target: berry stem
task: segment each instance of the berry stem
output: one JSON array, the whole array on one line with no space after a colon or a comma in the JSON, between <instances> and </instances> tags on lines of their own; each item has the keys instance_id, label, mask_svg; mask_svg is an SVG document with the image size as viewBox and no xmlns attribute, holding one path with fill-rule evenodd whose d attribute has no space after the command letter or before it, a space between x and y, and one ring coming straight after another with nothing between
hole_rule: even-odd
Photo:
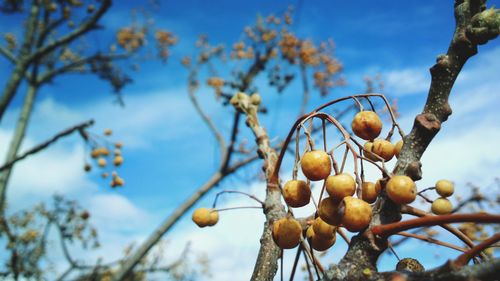
<instances>
[{"instance_id":1,"label":"berry stem","mask_svg":"<svg viewBox=\"0 0 500 281\"><path fill-rule=\"evenodd\" d=\"M400 235L406 237L414 238L419 240L426 241L426 242L442 246L457 250L458 251L464 252L467 250L465 249L457 246L453 244L442 241L432 238L426 236L408 232L399 232L395 235Z\"/></svg>"},{"instance_id":2,"label":"berry stem","mask_svg":"<svg viewBox=\"0 0 500 281\"><path fill-rule=\"evenodd\" d=\"M245 195L261 204L263 207L264 203L264 202L259 199L255 196L251 194L244 192L236 190L224 190L217 193L214 200L213 207L211 208L215 208L216 207L219 196L226 193L233 193Z\"/></svg>"},{"instance_id":3,"label":"berry stem","mask_svg":"<svg viewBox=\"0 0 500 281\"><path fill-rule=\"evenodd\" d=\"M234 207L222 208L213 210L213 211L217 211L219 212L231 210L242 209L262 209L262 207L260 206L244 206L240 207Z\"/></svg>"}]
</instances>

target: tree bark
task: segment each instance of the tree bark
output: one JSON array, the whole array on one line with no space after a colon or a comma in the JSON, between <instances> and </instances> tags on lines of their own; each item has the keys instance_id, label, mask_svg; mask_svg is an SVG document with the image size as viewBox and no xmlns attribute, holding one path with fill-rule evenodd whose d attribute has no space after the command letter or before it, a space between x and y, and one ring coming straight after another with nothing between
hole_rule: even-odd
<instances>
[{"instance_id":1,"label":"tree bark","mask_svg":"<svg viewBox=\"0 0 500 281\"><path fill-rule=\"evenodd\" d=\"M5 163L12 161L16 158L23 140L25 136L30 117L33 109L33 105L36 95L37 91L37 87L33 85L29 85L25 99L17 122L14 134L9 147L6 158ZM6 189L13 167L11 167L6 169L0 173L0 213L4 213L3 212L5 206L6 196Z\"/></svg>"}]
</instances>

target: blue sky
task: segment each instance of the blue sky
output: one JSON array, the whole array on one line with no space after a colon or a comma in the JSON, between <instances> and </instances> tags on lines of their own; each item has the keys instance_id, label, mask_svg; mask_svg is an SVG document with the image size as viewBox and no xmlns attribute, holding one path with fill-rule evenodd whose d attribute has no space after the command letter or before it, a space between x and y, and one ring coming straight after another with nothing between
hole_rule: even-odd
<instances>
[{"instance_id":1,"label":"blue sky","mask_svg":"<svg viewBox=\"0 0 500 281\"><path fill-rule=\"evenodd\" d=\"M95 118L97 123L93 131L98 132L107 127L114 129L114 138L123 140L125 163L120 172L126 180L126 188L112 191L96 172L88 176L82 172L84 153L81 141L74 137L57 144L46 151L19 164L14 173L9 193L12 208L21 208L48 198L55 192L63 193L89 207L100 230L104 248L89 257L112 251L118 257L119 250L132 241L141 241L181 202L210 177L217 167L217 145L189 103L186 91L187 72L180 65L180 57L193 53L195 40L199 34L208 34L210 42L230 45L241 37L243 27L253 23L257 14L282 13L289 4L296 6L296 21L292 28L298 35L315 41L333 38L336 44L336 56L343 63L348 86L333 90L331 98L360 92L364 89L363 76L381 74L386 85L384 94L397 99L401 114L401 122L406 132L410 130L413 116L421 110L430 80L428 69L435 61L437 55L445 52L454 28L453 1L378 1L375 6L373 1L201 1L161 1L161 8L152 13L157 25L173 31L180 40L167 64L149 61L142 64L140 72L132 72L134 83L122 90L126 105L123 109L114 104L110 87L94 77L73 75L57 79L53 85L45 86L38 97L32 122L24 145L25 149L63 129L88 118ZM500 169L500 154L494 143L500 136L497 108L500 103L500 47L497 40L480 47L480 54L468 61L450 99L454 113L423 158L424 179L420 186L427 186L441 178L450 178L456 182L459 189L466 194L465 182L471 181L483 185L490 184ZM255 255L263 217L259 212L236 211L222 215L220 224L213 228L200 230L191 225L189 215L166 237L174 241L168 256L173 257L182 250L182 242L193 240L193 251L215 257L212 266L215 280L231 280L230 272L239 256ZM262 119L272 138L283 137L297 116L300 86L296 82L285 94L279 96L263 86L261 91L264 102L272 111ZM130 8L138 7L142 1L117 1L103 21L103 25L108 28L88 38L104 46L113 39L112 34L130 14ZM254 177L259 165L253 165L216 189L248 189L264 198L263 185ZM230 109L215 104L211 90L201 88L200 99L214 119L225 131L229 130ZM22 87L0 127L0 158L4 155L24 93ZM426 253L422 262L429 267L440 265L451 252L440 249L441 258ZM400 256L413 255L424 247L436 250L421 243L412 243L398 250ZM0 85L4 84L11 68L2 57L0 63ZM19 20L3 16L0 20L0 32L5 32ZM247 258L240 266L242 276L249 276L254 258ZM382 270L394 267L394 257L384 256L381 260ZM248 201L238 198L224 201L225 205L248 205ZM345 249L340 238L333 253L336 260ZM315 92L308 108L326 101ZM208 206L213 200L213 192L198 205ZM481 136L481 145L470 145ZM499 0L488 3L499 6Z\"/></svg>"}]
</instances>

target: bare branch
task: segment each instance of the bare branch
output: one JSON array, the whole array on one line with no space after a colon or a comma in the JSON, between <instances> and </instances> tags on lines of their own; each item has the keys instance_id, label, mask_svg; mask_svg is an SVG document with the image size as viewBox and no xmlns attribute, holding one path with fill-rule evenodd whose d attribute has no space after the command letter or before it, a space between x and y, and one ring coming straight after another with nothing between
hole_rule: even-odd
<instances>
[{"instance_id":1,"label":"bare branch","mask_svg":"<svg viewBox=\"0 0 500 281\"><path fill-rule=\"evenodd\" d=\"M101 60L105 61L129 58L130 54L126 53L122 54L103 54L97 53L97 54L76 60L63 66L62 67L50 70L44 73L37 78L37 84L40 85L47 82L51 81L55 76L68 72L74 71L74 69L85 65L86 64Z\"/></svg>"},{"instance_id":2,"label":"bare branch","mask_svg":"<svg viewBox=\"0 0 500 281\"><path fill-rule=\"evenodd\" d=\"M195 93L196 88L198 87L197 82L195 79L196 72L193 68L189 76L188 87L188 93L191 101L195 109L205 123L213 134L217 141L219 145L219 149L221 154L221 161L225 162L224 161L225 155L227 154L225 141L222 135L217 128L212 120L208 115L202 108L199 103Z\"/></svg>"},{"instance_id":3,"label":"bare branch","mask_svg":"<svg viewBox=\"0 0 500 281\"><path fill-rule=\"evenodd\" d=\"M64 130L54 136L48 140L35 146L19 156L0 167L0 172L5 170L9 168L17 162L24 159L29 156L38 152L46 148L61 138L71 134L76 131L84 130L86 128L94 124L94 120L90 120L85 122L84 122Z\"/></svg>"},{"instance_id":4,"label":"bare branch","mask_svg":"<svg viewBox=\"0 0 500 281\"><path fill-rule=\"evenodd\" d=\"M1 54L7 59L11 62L15 64L17 63L17 59L15 58L14 54L12 54L9 50L2 46L0 46L0 54Z\"/></svg>"},{"instance_id":5,"label":"bare branch","mask_svg":"<svg viewBox=\"0 0 500 281\"><path fill-rule=\"evenodd\" d=\"M42 57L47 54L53 51L60 46L65 45L71 42L87 32L97 27L97 23L100 19L110 7L112 3L112 0L103 0L98 10L86 21L79 26L79 27L68 34L54 41L38 50L29 56L28 61L32 61L36 58Z\"/></svg>"}]
</instances>

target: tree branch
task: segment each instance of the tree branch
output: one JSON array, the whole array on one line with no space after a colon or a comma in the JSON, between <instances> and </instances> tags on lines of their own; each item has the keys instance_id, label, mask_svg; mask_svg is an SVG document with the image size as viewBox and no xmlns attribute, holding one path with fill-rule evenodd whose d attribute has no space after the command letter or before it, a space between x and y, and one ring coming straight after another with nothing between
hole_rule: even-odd
<instances>
[{"instance_id":1,"label":"tree branch","mask_svg":"<svg viewBox=\"0 0 500 281\"><path fill-rule=\"evenodd\" d=\"M7 59L11 62L15 64L17 63L17 59L15 58L14 54L12 54L9 50L2 46L0 46L0 54L1 54Z\"/></svg>"},{"instance_id":2,"label":"tree branch","mask_svg":"<svg viewBox=\"0 0 500 281\"><path fill-rule=\"evenodd\" d=\"M92 29L94 29L97 27L97 23L100 19L110 7L112 3L112 0L103 0L98 10L86 21L79 26L79 27L68 34L60 38L55 40L49 44L39 49L29 56L28 61L31 61L37 58L43 57L45 55L55 50L58 46L66 45Z\"/></svg>"},{"instance_id":3,"label":"tree branch","mask_svg":"<svg viewBox=\"0 0 500 281\"><path fill-rule=\"evenodd\" d=\"M37 84L41 85L50 81L56 76L60 74L66 73L71 71L75 68L83 66L86 64L101 60L105 61L108 60L125 59L131 55L127 53L123 54L104 54L96 53L94 55L79 59L60 67L55 69L49 70L44 73L37 78Z\"/></svg>"},{"instance_id":4,"label":"tree branch","mask_svg":"<svg viewBox=\"0 0 500 281\"><path fill-rule=\"evenodd\" d=\"M84 122L69 128L59 133L48 140L32 148L21 155L10 161L6 163L0 167L0 172L5 170L9 168L17 162L24 159L29 156L38 152L46 148L61 138L71 134L76 131L80 131L94 124L94 120L91 120Z\"/></svg>"}]
</instances>

